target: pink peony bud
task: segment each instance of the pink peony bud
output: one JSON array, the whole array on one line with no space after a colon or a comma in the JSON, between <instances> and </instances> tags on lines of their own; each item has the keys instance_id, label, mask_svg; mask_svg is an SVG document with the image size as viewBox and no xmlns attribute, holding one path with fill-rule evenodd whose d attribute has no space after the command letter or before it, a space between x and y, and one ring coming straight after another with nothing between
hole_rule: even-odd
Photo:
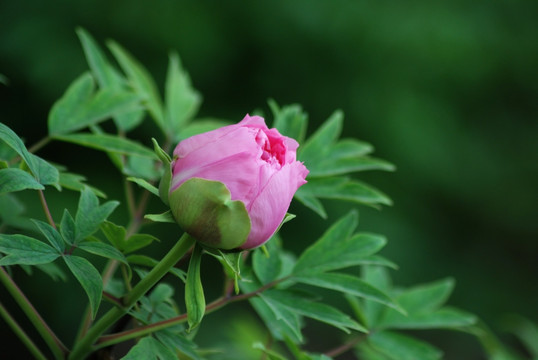
<instances>
[{"instance_id":1,"label":"pink peony bud","mask_svg":"<svg viewBox=\"0 0 538 360\"><path fill-rule=\"evenodd\" d=\"M193 136L180 142L174 151L174 159L172 163L172 178L170 186L170 196L172 212L180 224L181 211L173 211L190 206L187 196L176 204L171 203L178 197L172 195L183 183L192 178L198 178L222 182L231 194L231 201L237 200L243 203L250 219L250 231L246 240L235 246L244 249L252 249L265 243L275 232L285 216L295 192L305 181L308 171L302 162L296 161L296 151L298 144L295 140L280 134L277 129L268 129L262 117L248 115L238 124L223 127L209 132ZM199 218L195 223L198 228L207 227L214 228L213 224L204 224ZM218 244L218 239L197 239L205 243ZM198 233L199 228L192 231Z\"/></svg>"}]
</instances>

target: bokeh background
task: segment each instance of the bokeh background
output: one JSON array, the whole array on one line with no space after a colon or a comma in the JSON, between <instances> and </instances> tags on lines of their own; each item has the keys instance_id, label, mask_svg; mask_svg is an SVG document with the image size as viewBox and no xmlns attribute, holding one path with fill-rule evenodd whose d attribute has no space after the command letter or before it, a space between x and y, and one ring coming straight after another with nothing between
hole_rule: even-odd
<instances>
[{"instance_id":1,"label":"bokeh background","mask_svg":"<svg viewBox=\"0 0 538 360\"><path fill-rule=\"evenodd\" d=\"M360 229L385 234L390 241L382 253L401 266L393 275L396 283L405 286L451 276L458 282L450 303L478 315L506 341L514 340L503 332L503 317L513 312L538 321L538 43L538 2L532 0L425 1L278 0L270 1L93 1L4 1L0 2L0 72L10 80L8 86L0 85L0 119L33 144L45 134L48 110L73 79L88 68L75 32L77 25L86 28L102 45L107 38L115 39L148 67L162 90L170 50L177 49L196 89L204 95L200 116L210 116L237 121L254 108L269 112L265 101L273 97L279 104L300 103L309 114L310 132L338 108L346 113L344 136L368 141L376 147L376 155L397 164L396 173L367 173L358 175L390 195L395 205L382 211L360 208ZM66 154L65 145L50 145L42 155L67 163L114 198L123 199L118 176L111 176L106 156L74 148ZM322 222L301 205L294 204L292 213L307 214L284 229L293 249L302 249L350 207L328 201L330 219ZM466 336L444 332L427 335L445 350L447 359L482 359L477 342ZM55 327L69 329L68 307L82 309L83 294L65 295L62 304L39 304L41 293L51 286L26 289L42 308L56 311ZM70 200L75 206L76 198L58 198L56 204ZM0 341L10 341L6 334Z\"/></svg>"}]
</instances>

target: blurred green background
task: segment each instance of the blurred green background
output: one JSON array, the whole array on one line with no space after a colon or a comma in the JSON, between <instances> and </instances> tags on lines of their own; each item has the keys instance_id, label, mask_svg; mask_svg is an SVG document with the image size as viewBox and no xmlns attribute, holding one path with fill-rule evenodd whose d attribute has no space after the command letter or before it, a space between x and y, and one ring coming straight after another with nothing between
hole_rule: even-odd
<instances>
[{"instance_id":1,"label":"blurred green background","mask_svg":"<svg viewBox=\"0 0 538 360\"><path fill-rule=\"evenodd\" d=\"M534 321L538 320L538 73L538 2L533 0L432 2L423 0L370 2L343 0L319 1L147 1L1 1L0 6L0 72L10 80L8 86L0 85L0 119L32 144L46 134L46 116L52 104L87 66L75 32L77 25L85 28L102 44L108 37L117 40L149 69L162 89L170 50L177 49L194 85L204 97L200 114L239 121L245 113L259 107L269 113L265 100L273 97L279 104L300 103L309 114L310 132L338 107L346 113L344 136L369 141L376 147L376 155L395 163L398 169L396 173L370 173L357 175L383 190L394 200L394 206L382 210L360 209L361 229L381 233L390 238L384 254L401 266L393 275L397 285L411 285L453 275L458 283L450 303L477 314L503 336L502 318L506 313L518 313ZM89 175L97 168L101 174L89 176L90 182L104 189L110 197L123 200L118 176L109 176L106 157L95 152L65 153L65 146L50 145L43 155L67 163L73 171ZM322 222L298 203L291 210L301 216L283 231L293 249L302 249L349 208L328 201L330 220ZM451 359L480 359L478 345L462 335L430 334ZM83 309L76 302L84 299L81 293L71 306ZM92 161L78 162L79 156L91 156ZM60 304L54 308L67 317ZM141 131L139 138L149 144Z\"/></svg>"}]
</instances>

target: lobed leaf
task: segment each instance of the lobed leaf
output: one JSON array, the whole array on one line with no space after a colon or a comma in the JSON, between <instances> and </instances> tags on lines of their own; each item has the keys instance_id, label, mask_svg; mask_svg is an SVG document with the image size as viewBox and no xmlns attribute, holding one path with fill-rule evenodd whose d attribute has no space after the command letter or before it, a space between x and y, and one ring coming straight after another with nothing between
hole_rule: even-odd
<instances>
[{"instance_id":1,"label":"lobed leaf","mask_svg":"<svg viewBox=\"0 0 538 360\"><path fill-rule=\"evenodd\" d=\"M0 266L17 264L18 265L32 265L50 263L59 257L60 253L52 247L36 239L24 235L18 234L8 235L0 234L0 252L6 255L0 259Z\"/></svg>"},{"instance_id":2,"label":"lobed leaf","mask_svg":"<svg viewBox=\"0 0 538 360\"><path fill-rule=\"evenodd\" d=\"M294 105L290 105L280 108L275 101L271 99L268 103L273 115L273 127L277 129L281 134L292 138L296 140L302 145L306 134L308 119L307 114L303 111L301 106L296 104Z\"/></svg>"},{"instance_id":3,"label":"lobed leaf","mask_svg":"<svg viewBox=\"0 0 538 360\"><path fill-rule=\"evenodd\" d=\"M368 343L377 351L381 353L391 360L436 360L441 359L443 354L441 351L429 344L408 336L391 332L384 331L380 332L376 332L368 337Z\"/></svg>"},{"instance_id":4,"label":"lobed leaf","mask_svg":"<svg viewBox=\"0 0 538 360\"><path fill-rule=\"evenodd\" d=\"M86 187L90 188L97 196L102 198L106 198L106 194L94 187L88 185L83 182L87 180L84 176L77 174L62 171L59 175L59 183L60 187L76 191L82 191Z\"/></svg>"},{"instance_id":5,"label":"lobed leaf","mask_svg":"<svg viewBox=\"0 0 538 360\"><path fill-rule=\"evenodd\" d=\"M352 180L345 177L328 177L330 178L308 179L307 183L299 188L296 193L299 199L310 196L311 197L349 201L361 204L369 205L375 207L379 205L391 205L392 201L385 194L371 186L357 180Z\"/></svg>"},{"instance_id":6,"label":"lobed leaf","mask_svg":"<svg viewBox=\"0 0 538 360\"><path fill-rule=\"evenodd\" d=\"M101 299L103 287L103 284L101 276L97 270L89 261L84 258L76 256L63 256L64 259L69 269L82 286L88 297L92 314L92 318L95 318Z\"/></svg>"},{"instance_id":7,"label":"lobed leaf","mask_svg":"<svg viewBox=\"0 0 538 360\"><path fill-rule=\"evenodd\" d=\"M111 65L101 49L88 32L81 28L77 28L77 34L82 44L87 61L92 72L97 82L102 88L121 89L125 89L127 85L126 79ZM113 115L113 119L119 130L126 132L138 126L143 119L144 115L144 111L139 109L135 109L127 112L121 112Z\"/></svg>"},{"instance_id":8,"label":"lobed leaf","mask_svg":"<svg viewBox=\"0 0 538 360\"><path fill-rule=\"evenodd\" d=\"M297 276L307 274L311 274L334 270L352 266L362 265L369 261L369 257L381 249L386 243L386 239L379 235L365 233L361 233L350 236L357 224L357 216L355 212L350 213L338 221L325 232L322 237L304 251L297 261L293 270L293 274Z\"/></svg>"},{"instance_id":9,"label":"lobed leaf","mask_svg":"<svg viewBox=\"0 0 538 360\"><path fill-rule=\"evenodd\" d=\"M69 245L73 245L76 241L76 226L75 221L67 209L65 209L61 220L60 227L60 232L64 241L66 241Z\"/></svg>"},{"instance_id":10,"label":"lobed leaf","mask_svg":"<svg viewBox=\"0 0 538 360\"><path fill-rule=\"evenodd\" d=\"M114 56L127 76L129 82L136 94L142 98L149 113L155 121L158 126L166 133L162 102L156 85L153 79L147 70L129 53L122 47L114 41L110 41L106 44Z\"/></svg>"},{"instance_id":11,"label":"lobed leaf","mask_svg":"<svg viewBox=\"0 0 538 360\"><path fill-rule=\"evenodd\" d=\"M401 313L405 314L405 312L390 296L368 283L352 275L337 273L318 273L294 277L293 279L302 283L333 290L371 300L385 305Z\"/></svg>"},{"instance_id":12,"label":"lobed leaf","mask_svg":"<svg viewBox=\"0 0 538 360\"><path fill-rule=\"evenodd\" d=\"M76 243L91 235L98 230L100 226L119 204L117 201L109 201L101 205L100 205L97 197L90 189L85 188L81 193L76 216L75 217L75 239L74 243Z\"/></svg>"},{"instance_id":13,"label":"lobed leaf","mask_svg":"<svg viewBox=\"0 0 538 360\"><path fill-rule=\"evenodd\" d=\"M266 284L278 278L282 271L282 260L280 256L280 251L276 241L269 241L265 244L268 251L266 255L261 249L255 249L252 260L252 267L255 274L262 284Z\"/></svg>"},{"instance_id":14,"label":"lobed leaf","mask_svg":"<svg viewBox=\"0 0 538 360\"><path fill-rule=\"evenodd\" d=\"M0 170L0 195L6 193L19 191L28 189L37 190L42 190L46 188L36 180L32 175L25 171L17 168L5 168Z\"/></svg>"},{"instance_id":15,"label":"lobed leaf","mask_svg":"<svg viewBox=\"0 0 538 360\"><path fill-rule=\"evenodd\" d=\"M37 156L28 152L22 140L8 127L2 123L0 123L0 139L2 140L18 154L24 161L38 182L44 185L57 185L59 177L58 170L53 166L44 160Z\"/></svg>"},{"instance_id":16,"label":"lobed leaf","mask_svg":"<svg viewBox=\"0 0 538 360\"><path fill-rule=\"evenodd\" d=\"M298 158L304 162L306 166L310 169L310 166L315 166L316 162L323 160L326 149L336 142L342 131L343 123L343 114L341 111L337 110L327 119L305 143L303 146L298 149Z\"/></svg>"},{"instance_id":17,"label":"lobed leaf","mask_svg":"<svg viewBox=\"0 0 538 360\"><path fill-rule=\"evenodd\" d=\"M60 135L53 136L55 139L76 144L87 147L103 151L108 152L126 155L131 155L145 157L153 159L156 159L154 152L146 147L134 141L114 135L104 134L88 134L78 133L80 134Z\"/></svg>"},{"instance_id":18,"label":"lobed leaf","mask_svg":"<svg viewBox=\"0 0 538 360\"><path fill-rule=\"evenodd\" d=\"M78 243L77 247L87 252L103 257L117 260L127 265L127 261L124 256L119 250L112 246L107 244L95 241L83 241Z\"/></svg>"},{"instance_id":19,"label":"lobed leaf","mask_svg":"<svg viewBox=\"0 0 538 360\"><path fill-rule=\"evenodd\" d=\"M197 346L194 342L184 336L180 334L174 333L165 330L155 333L156 338L162 343L170 349L174 349L178 352L188 357L188 359L197 360L203 360L196 352Z\"/></svg>"},{"instance_id":20,"label":"lobed leaf","mask_svg":"<svg viewBox=\"0 0 538 360\"><path fill-rule=\"evenodd\" d=\"M98 123L109 118L115 114L132 111L139 108L139 103L140 97L126 90L107 88L94 92L95 88L95 84L92 75L86 72L73 82L62 97L54 104L49 114L48 123L50 135L55 136L68 134Z\"/></svg>"},{"instance_id":21,"label":"lobed leaf","mask_svg":"<svg viewBox=\"0 0 538 360\"><path fill-rule=\"evenodd\" d=\"M283 306L278 304L268 303L260 297L253 297L248 300L260 317L261 317L267 328L275 339L281 340L288 339L296 343L303 343L303 337L301 333L302 322L300 316L296 313ZM262 285L254 281L250 282L242 281L240 284L242 291L246 293L255 291ZM247 270L246 278L253 275Z\"/></svg>"},{"instance_id":22,"label":"lobed leaf","mask_svg":"<svg viewBox=\"0 0 538 360\"><path fill-rule=\"evenodd\" d=\"M476 316L466 312L456 309L445 307L431 312L411 313L406 316L389 310L377 325L382 328L401 329L449 329L465 327L475 324L477 320Z\"/></svg>"},{"instance_id":23,"label":"lobed leaf","mask_svg":"<svg viewBox=\"0 0 538 360\"><path fill-rule=\"evenodd\" d=\"M273 289L265 292L259 295L266 303L279 304L298 314L323 322L338 328L349 334L350 329L368 333L368 330L334 307L302 297L287 291Z\"/></svg>"},{"instance_id":24,"label":"lobed leaf","mask_svg":"<svg viewBox=\"0 0 538 360\"><path fill-rule=\"evenodd\" d=\"M63 253L65 249L65 243L60 234L57 230L47 223L38 220L32 219L32 221L43 235L44 235L49 242L59 253Z\"/></svg>"},{"instance_id":25,"label":"lobed leaf","mask_svg":"<svg viewBox=\"0 0 538 360\"><path fill-rule=\"evenodd\" d=\"M190 79L188 75L183 69L178 54L174 52L170 54L167 74L165 86L165 123L168 134L177 141L179 133L197 112L201 102L201 95L196 91L192 87Z\"/></svg>"}]
</instances>

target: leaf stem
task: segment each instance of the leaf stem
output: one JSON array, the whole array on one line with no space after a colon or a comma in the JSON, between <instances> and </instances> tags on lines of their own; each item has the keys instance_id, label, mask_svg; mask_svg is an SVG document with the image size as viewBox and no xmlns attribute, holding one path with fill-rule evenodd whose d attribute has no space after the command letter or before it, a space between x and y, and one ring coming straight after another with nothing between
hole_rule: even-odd
<instances>
[{"instance_id":1,"label":"leaf stem","mask_svg":"<svg viewBox=\"0 0 538 360\"><path fill-rule=\"evenodd\" d=\"M46 136L36 143L29 148L28 147L28 151L31 153L34 153L38 151L46 145L53 139L48 136Z\"/></svg>"},{"instance_id":2,"label":"leaf stem","mask_svg":"<svg viewBox=\"0 0 538 360\"><path fill-rule=\"evenodd\" d=\"M22 328L16 321L9 313L2 303L0 303L0 314L13 331L32 354L36 359L41 360L46 360L46 357L44 355L26 333Z\"/></svg>"},{"instance_id":3,"label":"leaf stem","mask_svg":"<svg viewBox=\"0 0 538 360\"><path fill-rule=\"evenodd\" d=\"M30 321L47 344L53 353L56 359L63 359L68 350L62 342L57 337L27 298L21 290L2 267L0 267L0 280L4 285L19 305Z\"/></svg>"},{"instance_id":4,"label":"leaf stem","mask_svg":"<svg viewBox=\"0 0 538 360\"><path fill-rule=\"evenodd\" d=\"M187 321L187 314L185 313L176 317L126 331L121 332L100 337L96 346L97 349L146 335ZM206 306L205 313L207 314L217 310L231 303L248 299L257 295L264 291L269 289L275 286L279 283L288 279L289 276L273 281L251 292L233 296L226 295L218 298Z\"/></svg>"},{"instance_id":5,"label":"leaf stem","mask_svg":"<svg viewBox=\"0 0 538 360\"><path fill-rule=\"evenodd\" d=\"M40 198L41 203L46 216L49 223L54 229L56 229L56 225L53 219L46 200L43 190L38 190L38 191Z\"/></svg>"},{"instance_id":6,"label":"leaf stem","mask_svg":"<svg viewBox=\"0 0 538 360\"><path fill-rule=\"evenodd\" d=\"M351 349L366 338L366 334L360 334L362 335L355 336L345 343L339 346L324 353L324 355L325 355L332 358L340 355L346 352Z\"/></svg>"},{"instance_id":7,"label":"leaf stem","mask_svg":"<svg viewBox=\"0 0 538 360\"><path fill-rule=\"evenodd\" d=\"M83 359L91 349L92 345L104 331L126 314L130 308L168 272L170 268L174 266L193 245L195 240L187 234L185 232L180 239L156 266L123 298L123 308L115 307L110 310L91 327L83 338L78 341L68 359Z\"/></svg>"}]
</instances>

